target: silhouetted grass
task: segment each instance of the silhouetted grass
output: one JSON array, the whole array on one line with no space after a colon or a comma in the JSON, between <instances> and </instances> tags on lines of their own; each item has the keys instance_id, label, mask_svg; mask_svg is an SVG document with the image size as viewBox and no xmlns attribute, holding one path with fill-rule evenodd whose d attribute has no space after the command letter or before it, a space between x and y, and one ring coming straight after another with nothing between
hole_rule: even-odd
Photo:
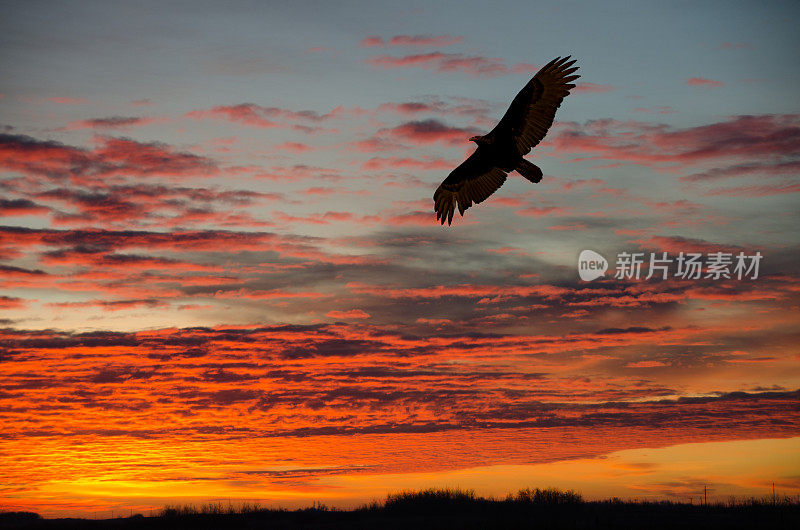
<instances>
[{"instance_id":1,"label":"silhouetted grass","mask_svg":"<svg viewBox=\"0 0 800 530\"><path fill-rule=\"evenodd\" d=\"M565 504L575 504L583 502L582 496L578 493L572 490L562 491L556 488L549 488L545 489L535 488L526 488L520 490L515 494L509 494L506 499L507 502L513 502L527 504L552 505Z\"/></svg>"},{"instance_id":2,"label":"silhouetted grass","mask_svg":"<svg viewBox=\"0 0 800 530\"><path fill-rule=\"evenodd\" d=\"M381 508L394 511L401 510L415 510L446 509L457 507L470 506L487 501L477 496L473 490L464 490L457 488L429 488L417 491L407 490L388 494Z\"/></svg>"},{"instance_id":3,"label":"silhouetted grass","mask_svg":"<svg viewBox=\"0 0 800 530\"><path fill-rule=\"evenodd\" d=\"M192 505L168 505L163 508L159 515L162 517L176 517L192 515L244 515L269 510L261 507L258 503L243 502L236 505L229 503L215 502L217 503L209 502L198 506Z\"/></svg>"},{"instance_id":4,"label":"silhouetted grass","mask_svg":"<svg viewBox=\"0 0 800 530\"><path fill-rule=\"evenodd\" d=\"M685 528L721 529L770 528L800 528L800 497L776 496L740 498L731 498L703 505L682 502L609 499L601 501L585 501L577 491L549 488L524 488L501 499L479 497L474 491L455 488L429 488L417 491L407 490L388 494L383 501L375 500L353 510L336 509L317 502L308 507L295 510L262 507L257 503L212 502L203 504L166 506L156 517L145 517L139 514L131 517L102 520L70 519L42 519L31 513L0 513L0 527L17 529L26 528L112 528L117 529L154 528L168 530L206 528L380 528L384 530L404 528L422 529L467 528L646 528L650 529Z\"/></svg>"}]
</instances>

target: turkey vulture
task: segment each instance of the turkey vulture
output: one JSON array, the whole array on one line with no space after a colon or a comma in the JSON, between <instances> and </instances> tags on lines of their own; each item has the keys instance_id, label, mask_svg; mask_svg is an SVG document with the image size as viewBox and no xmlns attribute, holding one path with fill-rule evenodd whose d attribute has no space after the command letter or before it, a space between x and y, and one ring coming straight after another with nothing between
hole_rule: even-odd
<instances>
[{"instance_id":1,"label":"turkey vulture","mask_svg":"<svg viewBox=\"0 0 800 530\"><path fill-rule=\"evenodd\" d=\"M509 172L514 170L533 183L538 183L542 177L541 169L523 157L544 138L563 99L575 85L571 83L580 75L571 75L579 69L572 66L576 61L567 56L563 58L558 57L547 64L535 75L517 95L500 121L490 133L484 136L474 136L468 139L478 145L477 149L443 181L434 194L435 212L442 225L446 220L450 226L456 205L461 215L474 203L480 203L501 187Z\"/></svg>"}]
</instances>

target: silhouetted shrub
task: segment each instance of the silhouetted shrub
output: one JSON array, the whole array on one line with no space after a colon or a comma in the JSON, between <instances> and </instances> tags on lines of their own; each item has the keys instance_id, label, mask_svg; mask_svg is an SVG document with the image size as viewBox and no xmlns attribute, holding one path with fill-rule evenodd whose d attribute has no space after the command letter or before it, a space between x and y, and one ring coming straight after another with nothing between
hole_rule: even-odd
<instances>
[{"instance_id":1,"label":"silhouetted shrub","mask_svg":"<svg viewBox=\"0 0 800 530\"><path fill-rule=\"evenodd\" d=\"M8 523L24 523L36 521L42 519L38 513L23 511L16 511L14 512L0 512L0 521Z\"/></svg>"},{"instance_id":2,"label":"silhouetted shrub","mask_svg":"<svg viewBox=\"0 0 800 530\"><path fill-rule=\"evenodd\" d=\"M429 488L418 491L407 490L388 494L384 506L387 510L417 510L425 512L434 509L446 509L456 506L475 504L485 499L478 499L473 490L464 490L457 488Z\"/></svg>"},{"instance_id":3,"label":"silhouetted shrub","mask_svg":"<svg viewBox=\"0 0 800 530\"><path fill-rule=\"evenodd\" d=\"M548 488L544 489L536 488L526 488L520 490L515 494L509 494L506 500L521 503L547 505L568 504L575 504L583 502L582 496L578 493L572 490L563 491L556 488Z\"/></svg>"}]
</instances>

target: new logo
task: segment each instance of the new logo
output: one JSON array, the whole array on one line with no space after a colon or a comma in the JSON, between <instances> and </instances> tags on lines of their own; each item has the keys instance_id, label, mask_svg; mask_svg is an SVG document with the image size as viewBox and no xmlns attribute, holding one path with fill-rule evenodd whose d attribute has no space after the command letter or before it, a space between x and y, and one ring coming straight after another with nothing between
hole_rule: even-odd
<instances>
[{"instance_id":1,"label":"new logo","mask_svg":"<svg viewBox=\"0 0 800 530\"><path fill-rule=\"evenodd\" d=\"M588 249L581 251L578 260L578 273L582 281L591 281L600 277L608 270L609 263L603 256L596 252Z\"/></svg>"}]
</instances>

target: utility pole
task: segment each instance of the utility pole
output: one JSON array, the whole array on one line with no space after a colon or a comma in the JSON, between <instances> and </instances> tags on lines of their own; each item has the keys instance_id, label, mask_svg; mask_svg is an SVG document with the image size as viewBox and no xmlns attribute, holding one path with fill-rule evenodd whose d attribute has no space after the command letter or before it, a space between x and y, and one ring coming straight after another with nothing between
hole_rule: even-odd
<instances>
[{"instance_id":1,"label":"utility pole","mask_svg":"<svg viewBox=\"0 0 800 530\"><path fill-rule=\"evenodd\" d=\"M707 485L704 485L704 505L707 505Z\"/></svg>"}]
</instances>

